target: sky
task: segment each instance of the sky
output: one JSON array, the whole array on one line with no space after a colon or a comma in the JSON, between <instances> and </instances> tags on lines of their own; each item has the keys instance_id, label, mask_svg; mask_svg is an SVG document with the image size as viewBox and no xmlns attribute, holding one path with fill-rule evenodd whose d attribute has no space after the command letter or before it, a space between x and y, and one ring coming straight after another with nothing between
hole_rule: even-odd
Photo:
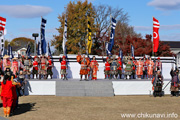
<instances>
[{"instance_id":1,"label":"sky","mask_svg":"<svg viewBox=\"0 0 180 120\"><path fill-rule=\"evenodd\" d=\"M47 19L46 32L46 40L49 41L53 39L53 35L58 34L57 30L54 28L59 28L60 24L57 17L62 14L65 10L65 8L69 2L74 0L5 0L1 1L0 10L0 16L7 18L6 27L7 33L4 38L10 41L14 38L19 37L25 37L32 38L32 33L40 33L41 16ZM162 41L180 41L180 0L88 0L94 5L98 5L100 4L105 5L109 5L115 8L123 8L124 12L127 12L129 17L129 25L134 27L135 31L142 34L143 37L147 34L152 34L152 23L153 25L152 18L153 16L160 21L160 31L159 29L160 37Z\"/></svg>"}]
</instances>

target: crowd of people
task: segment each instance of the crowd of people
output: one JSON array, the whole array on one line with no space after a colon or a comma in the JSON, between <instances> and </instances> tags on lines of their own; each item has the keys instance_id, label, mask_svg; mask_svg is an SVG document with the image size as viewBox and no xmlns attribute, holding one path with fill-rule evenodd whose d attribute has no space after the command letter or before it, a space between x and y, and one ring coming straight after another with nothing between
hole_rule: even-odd
<instances>
[{"instance_id":1,"label":"crowd of people","mask_svg":"<svg viewBox=\"0 0 180 120\"><path fill-rule=\"evenodd\" d=\"M153 61L151 58L151 57L146 58L146 57L135 60L134 57L128 57L123 59L119 57L117 59L115 55L113 56L108 56L106 59L102 58L105 65L104 69L105 79L123 79L123 75L124 77L124 79L137 79L135 78L142 79L152 79L155 72L155 71L162 70L162 64L159 57L158 57L157 61ZM82 80L82 79L83 74L85 76L85 80L91 79L93 80L97 80L97 73L99 64L98 63L96 60L95 56L93 56L92 61L90 57L85 57L85 55L81 55L80 52L77 56L77 62L81 65L80 74L80 80ZM93 76L90 78L88 77ZM123 67L124 66L126 67Z\"/></svg>"},{"instance_id":2,"label":"crowd of people","mask_svg":"<svg viewBox=\"0 0 180 120\"><path fill-rule=\"evenodd\" d=\"M36 74L36 78L42 79L41 78L43 77L46 80L49 74L52 79L53 71L52 73L53 62L50 56L47 57L43 55L41 57L35 56L33 60L30 55L25 57L23 56L16 58L16 57L12 59L7 55L6 55L2 58L0 58L0 78L1 82L0 87L0 92L2 103L3 103L4 117L9 117L11 112L12 115L14 111L17 107L18 108L18 97L24 95L24 90L26 82L26 78L30 79L32 74L32 76L33 80Z\"/></svg>"},{"instance_id":3,"label":"crowd of people","mask_svg":"<svg viewBox=\"0 0 180 120\"><path fill-rule=\"evenodd\" d=\"M9 55L5 55L4 57L0 59L0 78L1 82L0 87L1 87L0 91L2 103L3 103L4 115L5 117L9 117L10 113L12 113L18 106L18 100L19 96L24 95L24 87L26 83L26 78L29 79L40 78L47 79L50 74L51 80L53 74L52 69L54 66L53 62L50 56L46 57L45 55L39 56L41 57L35 56L34 58L26 56L26 57L22 56L17 58L10 59ZM162 64L159 57L156 61L151 59L151 57L145 58L147 57L136 59L132 57L119 58L121 57L116 58L116 56L108 56L106 59L102 58L104 63L104 69L105 79L123 79L123 75L125 79L152 79L153 89L156 85L157 81L161 81L163 86L163 77L161 73L162 71ZM77 56L77 61L81 66L79 74L80 74L80 81L82 81L85 75L85 80L97 80L97 73L99 65L94 55L91 60L90 56L81 55L79 52ZM172 69L170 73L172 77L171 84L171 92L172 96L179 96L179 79L180 77L178 69L174 70ZM68 57L64 56L59 59L61 66L60 75L61 73L61 79L67 80L67 71L68 67L67 62L67 58Z\"/></svg>"}]
</instances>

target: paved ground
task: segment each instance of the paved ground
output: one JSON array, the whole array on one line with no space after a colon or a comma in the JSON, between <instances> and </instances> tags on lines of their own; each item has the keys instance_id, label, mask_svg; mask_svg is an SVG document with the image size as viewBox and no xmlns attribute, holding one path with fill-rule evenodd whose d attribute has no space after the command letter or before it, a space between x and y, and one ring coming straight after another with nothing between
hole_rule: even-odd
<instances>
[{"instance_id":1,"label":"paved ground","mask_svg":"<svg viewBox=\"0 0 180 120\"><path fill-rule=\"evenodd\" d=\"M169 120L173 120L173 118L178 117L177 119L180 119L180 115L179 106L180 97L173 97L167 96L161 97L156 97L156 98L148 96L126 96L104 97L66 97L46 96L26 96L20 98L20 109L16 110L15 115L8 118L11 120L119 120L123 119L126 120L131 118L123 118L123 114L130 114L135 117L130 119L135 119L140 118L141 120L145 117L152 117L153 114L157 118L159 113L162 117L166 117ZM3 116L3 109L4 108L0 107L0 116ZM165 118L160 118L163 119Z\"/></svg>"}]
</instances>

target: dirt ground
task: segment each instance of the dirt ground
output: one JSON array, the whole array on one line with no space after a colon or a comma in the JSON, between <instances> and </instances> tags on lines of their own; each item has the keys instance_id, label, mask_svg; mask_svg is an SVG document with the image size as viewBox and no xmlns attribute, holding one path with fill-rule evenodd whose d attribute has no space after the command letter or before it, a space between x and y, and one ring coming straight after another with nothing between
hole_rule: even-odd
<instances>
[{"instance_id":1,"label":"dirt ground","mask_svg":"<svg viewBox=\"0 0 180 120\"><path fill-rule=\"evenodd\" d=\"M20 97L20 108L16 110L15 114L8 119L13 120L106 120L137 119L151 119L147 116L153 114L170 114L169 118L165 118L167 119L171 119L175 118L180 119L180 114L179 105L180 97L174 97L166 96L159 98L161 97L156 97L156 98L148 96L126 96L104 97L67 97L45 96L26 96L24 97ZM121 114L133 114L138 115L135 117L127 118L123 118ZM3 116L3 109L1 104L0 111L0 116ZM147 117L143 118L143 115ZM157 116L154 118L158 118Z\"/></svg>"}]
</instances>

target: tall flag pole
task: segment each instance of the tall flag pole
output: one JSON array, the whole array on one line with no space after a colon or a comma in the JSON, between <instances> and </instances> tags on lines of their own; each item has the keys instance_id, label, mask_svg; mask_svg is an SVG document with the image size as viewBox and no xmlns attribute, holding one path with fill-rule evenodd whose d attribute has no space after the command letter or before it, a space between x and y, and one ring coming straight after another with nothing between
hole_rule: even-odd
<instances>
[{"instance_id":1,"label":"tall flag pole","mask_svg":"<svg viewBox=\"0 0 180 120\"><path fill-rule=\"evenodd\" d=\"M67 18L65 17L64 31L63 36L63 43L62 44L63 54L66 55L66 48L67 34Z\"/></svg>"},{"instance_id":2,"label":"tall flag pole","mask_svg":"<svg viewBox=\"0 0 180 120\"><path fill-rule=\"evenodd\" d=\"M39 40L38 45L38 49L37 54L39 55L43 54L41 52L41 42Z\"/></svg>"},{"instance_id":3,"label":"tall flag pole","mask_svg":"<svg viewBox=\"0 0 180 120\"><path fill-rule=\"evenodd\" d=\"M0 48L0 55L3 56L4 52L4 33L6 22L6 18L4 18L0 16L0 45L1 43Z\"/></svg>"},{"instance_id":4,"label":"tall flag pole","mask_svg":"<svg viewBox=\"0 0 180 120\"><path fill-rule=\"evenodd\" d=\"M10 57L10 59L14 58L14 56L12 52L12 48L9 43L8 45L7 53Z\"/></svg>"},{"instance_id":5,"label":"tall flag pole","mask_svg":"<svg viewBox=\"0 0 180 120\"><path fill-rule=\"evenodd\" d=\"M119 57L121 58L121 62L123 58L123 53L122 49L119 48Z\"/></svg>"},{"instance_id":6,"label":"tall flag pole","mask_svg":"<svg viewBox=\"0 0 180 120\"><path fill-rule=\"evenodd\" d=\"M87 32L87 38L88 36L87 43L87 50L88 56L91 52L92 42L91 34L92 36L91 24L89 16L88 15L88 20L87 29L88 27Z\"/></svg>"},{"instance_id":7,"label":"tall flag pole","mask_svg":"<svg viewBox=\"0 0 180 120\"><path fill-rule=\"evenodd\" d=\"M41 48L41 54L46 54L46 46L45 33L45 28L47 20L42 17L41 22L41 40L40 44Z\"/></svg>"},{"instance_id":8,"label":"tall flag pole","mask_svg":"<svg viewBox=\"0 0 180 120\"><path fill-rule=\"evenodd\" d=\"M111 53L114 43L114 39L115 33L116 21L112 16L111 21L111 29L110 42L108 48Z\"/></svg>"},{"instance_id":9,"label":"tall flag pole","mask_svg":"<svg viewBox=\"0 0 180 120\"><path fill-rule=\"evenodd\" d=\"M111 55L111 53L109 49L109 42L106 42L105 45L106 52L107 56L110 55Z\"/></svg>"},{"instance_id":10,"label":"tall flag pole","mask_svg":"<svg viewBox=\"0 0 180 120\"><path fill-rule=\"evenodd\" d=\"M50 56L52 60L53 63L53 59L50 47L49 42L48 45L48 56Z\"/></svg>"},{"instance_id":11,"label":"tall flag pole","mask_svg":"<svg viewBox=\"0 0 180 120\"><path fill-rule=\"evenodd\" d=\"M131 43L131 53L132 57L136 58L135 57L134 52L134 47Z\"/></svg>"},{"instance_id":12,"label":"tall flag pole","mask_svg":"<svg viewBox=\"0 0 180 120\"><path fill-rule=\"evenodd\" d=\"M160 25L158 20L157 19L153 17L153 51L155 54L158 50L159 44L159 29Z\"/></svg>"},{"instance_id":13,"label":"tall flag pole","mask_svg":"<svg viewBox=\"0 0 180 120\"><path fill-rule=\"evenodd\" d=\"M26 54L29 58L30 54L30 50L31 50L30 44L28 44L26 52Z\"/></svg>"}]
</instances>

